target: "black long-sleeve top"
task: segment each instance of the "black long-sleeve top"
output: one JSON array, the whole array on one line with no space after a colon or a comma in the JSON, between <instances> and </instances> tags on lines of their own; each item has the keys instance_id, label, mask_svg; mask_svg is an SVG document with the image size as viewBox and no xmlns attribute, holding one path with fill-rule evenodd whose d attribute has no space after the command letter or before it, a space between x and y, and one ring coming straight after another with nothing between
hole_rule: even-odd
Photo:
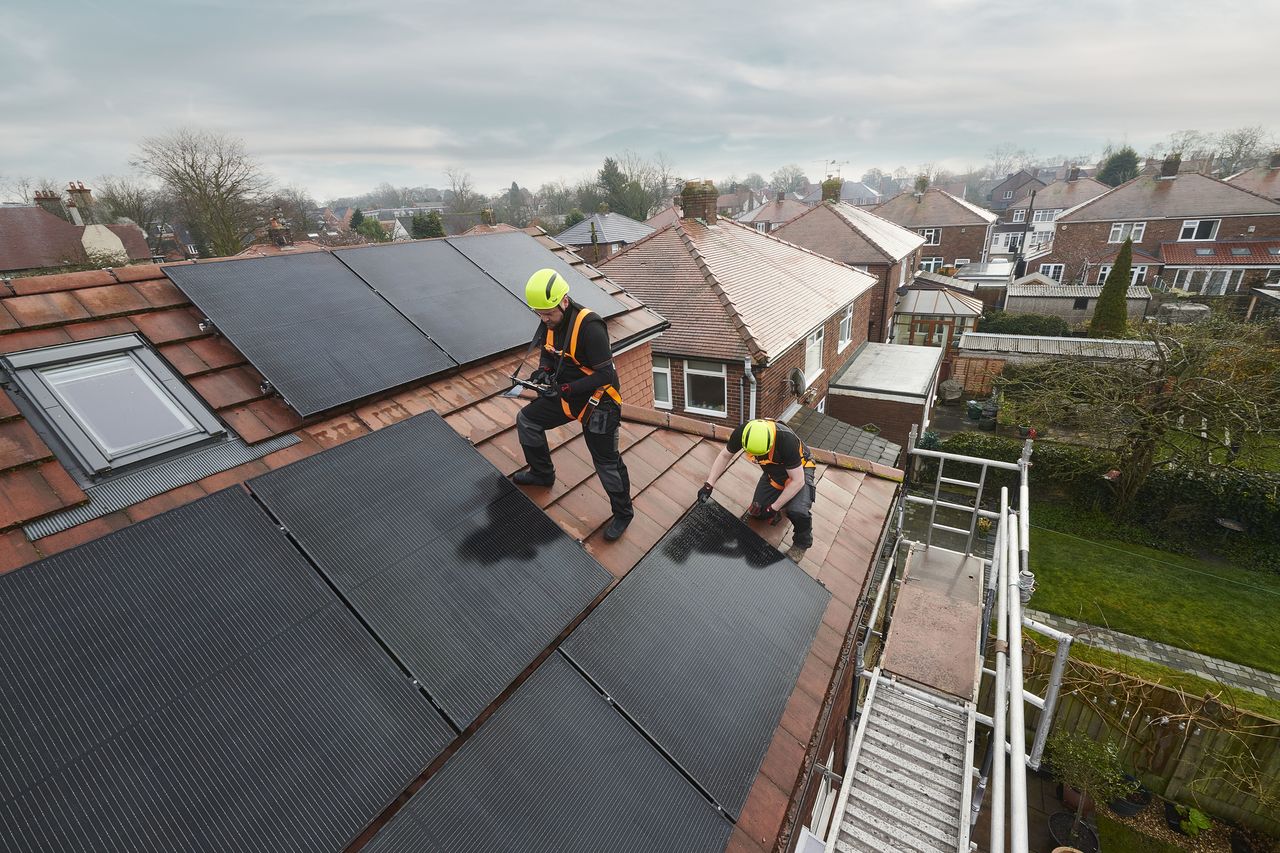
<instances>
[{"instance_id":1,"label":"black long-sleeve top","mask_svg":"<svg viewBox=\"0 0 1280 853\"><path fill-rule=\"evenodd\" d=\"M584 320L579 332L576 354L577 361L594 371L588 376L566 357L562 360L546 351L547 327L541 323L535 338L541 348L540 366L553 374L555 385L569 384L569 404L575 409L585 404L595 389L610 384L621 393L618 376L613 361L607 327L603 318L594 313ZM567 351L574 322L582 307L570 300L570 305L561 322L553 331L556 349Z\"/></svg>"}]
</instances>

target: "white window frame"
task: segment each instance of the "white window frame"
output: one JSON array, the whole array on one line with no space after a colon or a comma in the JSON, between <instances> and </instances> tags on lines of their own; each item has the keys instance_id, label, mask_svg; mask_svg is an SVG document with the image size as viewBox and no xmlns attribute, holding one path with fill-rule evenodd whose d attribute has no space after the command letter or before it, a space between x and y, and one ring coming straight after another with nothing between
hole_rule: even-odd
<instances>
[{"instance_id":1,"label":"white window frame","mask_svg":"<svg viewBox=\"0 0 1280 853\"><path fill-rule=\"evenodd\" d=\"M1040 210L1036 210L1033 215L1033 223L1052 223L1062 211L1061 209L1044 209Z\"/></svg>"},{"instance_id":2,"label":"white window frame","mask_svg":"<svg viewBox=\"0 0 1280 853\"><path fill-rule=\"evenodd\" d=\"M1040 264L1038 269L1039 273L1057 281L1061 282L1065 272L1065 264L1057 263L1059 264ZM1054 275L1055 268L1057 272Z\"/></svg>"},{"instance_id":3,"label":"white window frame","mask_svg":"<svg viewBox=\"0 0 1280 853\"><path fill-rule=\"evenodd\" d=\"M1003 198L1007 200L1013 198L1014 194L1014 190L1005 190L1004 193Z\"/></svg>"},{"instance_id":4,"label":"white window frame","mask_svg":"<svg viewBox=\"0 0 1280 853\"><path fill-rule=\"evenodd\" d=\"M931 272L937 272L944 264L944 258L940 256L921 257L919 268Z\"/></svg>"},{"instance_id":5,"label":"white window frame","mask_svg":"<svg viewBox=\"0 0 1280 853\"><path fill-rule=\"evenodd\" d=\"M769 229L769 223L765 221L755 222L755 228L758 232L763 233L768 233Z\"/></svg>"},{"instance_id":6,"label":"white window frame","mask_svg":"<svg viewBox=\"0 0 1280 853\"><path fill-rule=\"evenodd\" d=\"M1273 268L1266 271L1264 280L1264 284L1280 284L1280 268Z\"/></svg>"},{"instance_id":7,"label":"white window frame","mask_svg":"<svg viewBox=\"0 0 1280 853\"><path fill-rule=\"evenodd\" d=\"M723 418L728 417L728 389L726 364L721 363L718 373L703 369L690 367L690 359L684 359L683 364L684 382L683 411L712 417ZM719 411L697 407L689 404L689 375L721 378L724 389L725 411Z\"/></svg>"},{"instance_id":8,"label":"white window frame","mask_svg":"<svg viewBox=\"0 0 1280 853\"><path fill-rule=\"evenodd\" d=\"M1130 286L1135 286L1140 284L1144 281L1148 269L1146 265L1140 265L1131 267L1131 273ZM1097 284L1104 284L1107 276L1110 272L1112 268L1112 264L1100 264Z\"/></svg>"},{"instance_id":9,"label":"white window frame","mask_svg":"<svg viewBox=\"0 0 1280 853\"><path fill-rule=\"evenodd\" d=\"M917 229L918 233L925 238L925 246L935 246L940 245L941 229L932 227L923 228Z\"/></svg>"},{"instance_id":10,"label":"white window frame","mask_svg":"<svg viewBox=\"0 0 1280 853\"><path fill-rule=\"evenodd\" d=\"M1118 244L1123 243L1126 238L1130 239L1136 244L1141 242L1144 235L1146 222L1116 222L1112 224L1108 243Z\"/></svg>"},{"instance_id":11,"label":"white window frame","mask_svg":"<svg viewBox=\"0 0 1280 853\"><path fill-rule=\"evenodd\" d=\"M1012 214L1012 223L1025 223L1026 217L1026 208L1020 208L1014 210Z\"/></svg>"},{"instance_id":12,"label":"white window frame","mask_svg":"<svg viewBox=\"0 0 1280 853\"><path fill-rule=\"evenodd\" d=\"M653 356L652 363L652 373L657 374L664 374L667 381L667 400L660 400L657 395L657 381L654 382L654 407L669 410L673 408L673 399L674 393L670 358L663 356ZM659 367L659 359L666 364Z\"/></svg>"},{"instance_id":13,"label":"white window frame","mask_svg":"<svg viewBox=\"0 0 1280 853\"><path fill-rule=\"evenodd\" d=\"M819 413L825 413L826 398L825 394L817 403L815 407Z\"/></svg>"},{"instance_id":14,"label":"white window frame","mask_svg":"<svg viewBox=\"0 0 1280 853\"><path fill-rule=\"evenodd\" d=\"M969 258L957 258L954 263L953 266L957 268L957 269L972 262Z\"/></svg>"},{"instance_id":15,"label":"white window frame","mask_svg":"<svg viewBox=\"0 0 1280 853\"><path fill-rule=\"evenodd\" d=\"M845 310L841 318L839 326L837 352L843 352L852 341L852 328L853 306L851 303Z\"/></svg>"},{"instance_id":16,"label":"white window frame","mask_svg":"<svg viewBox=\"0 0 1280 853\"><path fill-rule=\"evenodd\" d=\"M806 387L810 386L823 373L824 367L823 348L825 341L825 331L824 326L820 326L806 336L805 343L805 371ZM811 373L810 368L811 355L816 348L817 355L817 370Z\"/></svg>"},{"instance_id":17,"label":"white window frame","mask_svg":"<svg viewBox=\"0 0 1280 853\"><path fill-rule=\"evenodd\" d=\"M1178 240L1180 242L1203 241L1210 241L1215 239L1221 223L1221 219L1197 219L1183 221ZM1208 236L1195 236L1203 223L1213 223ZM1186 233L1189 228L1192 230L1192 236L1188 237Z\"/></svg>"}]
</instances>

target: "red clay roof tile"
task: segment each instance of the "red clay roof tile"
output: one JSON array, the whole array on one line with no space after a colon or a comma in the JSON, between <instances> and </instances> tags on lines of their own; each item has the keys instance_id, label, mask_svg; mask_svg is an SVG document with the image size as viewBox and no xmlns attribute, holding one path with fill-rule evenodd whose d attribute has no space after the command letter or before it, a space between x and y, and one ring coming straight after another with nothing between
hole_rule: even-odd
<instances>
[{"instance_id":1,"label":"red clay roof tile","mask_svg":"<svg viewBox=\"0 0 1280 853\"><path fill-rule=\"evenodd\" d=\"M52 453L36 433L24 420L14 419L0 423L0 469L11 468L37 461L52 458Z\"/></svg>"},{"instance_id":2,"label":"red clay roof tile","mask_svg":"<svg viewBox=\"0 0 1280 853\"><path fill-rule=\"evenodd\" d=\"M126 334L136 333L138 329L128 317L117 317L108 319L74 323L64 327L68 335L76 341L87 340Z\"/></svg>"},{"instance_id":3,"label":"red clay roof tile","mask_svg":"<svg viewBox=\"0 0 1280 853\"><path fill-rule=\"evenodd\" d=\"M139 327L152 343L157 345L175 341L182 341L203 336L207 334L198 328L201 317L191 308L181 308L137 315L133 321Z\"/></svg>"},{"instance_id":4,"label":"red clay roof tile","mask_svg":"<svg viewBox=\"0 0 1280 853\"><path fill-rule=\"evenodd\" d=\"M153 307L131 284L116 284L101 287L82 289L75 291L75 297L93 316L102 317L137 312Z\"/></svg>"},{"instance_id":5,"label":"red clay roof tile","mask_svg":"<svg viewBox=\"0 0 1280 853\"><path fill-rule=\"evenodd\" d=\"M258 373L250 368L242 367L228 369L193 377L189 380L193 388L213 407L219 409L243 404L266 396L261 387L262 379Z\"/></svg>"},{"instance_id":6,"label":"red clay roof tile","mask_svg":"<svg viewBox=\"0 0 1280 853\"><path fill-rule=\"evenodd\" d=\"M0 390L0 422L8 419L19 416L19 410L5 391Z\"/></svg>"},{"instance_id":7,"label":"red clay roof tile","mask_svg":"<svg viewBox=\"0 0 1280 853\"><path fill-rule=\"evenodd\" d=\"M79 289L89 287L113 284L116 280L112 274L104 269L83 272L24 277L12 279L12 285L16 293L21 295L47 293Z\"/></svg>"},{"instance_id":8,"label":"red clay roof tile","mask_svg":"<svg viewBox=\"0 0 1280 853\"><path fill-rule=\"evenodd\" d=\"M86 522L63 531L38 539L37 547L41 554L47 557L102 537L129 525L131 521L124 511L117 511L106 516Z\"/></svg>"},{"instance_id":9,"label":"red clay roof tile","mask_svg":"<svg viewBox=\"0 0 1280 853\"><path fill-rule=\"evenodd\" d=\"M3 303L0 303L0 332L7 331L19 328L18 323L3 305Z\"/></svg>"},{"instance_id":10,"label":"red clay roof tile","mask_svg":"<svg viewBox=\"0 0 1280 853\"><path fill-rule=\"evenodd\" d=\"M21 327L38 327L64 324L75 320L90 318L90 313L71 293L60 292L11 297L4 302L5 308Z\"/></svg>"},{"instance_id":11,"label":"red clay roof tile","mask_svg":"<svg viewBox=\"0 0 1280 853\"><path fill-rule=\"evenodd\" d=\"M39 558L39 554L21 530L16 529L5 533L0 533L0 574L34 561Z\"/></svg>"},{"instance_id":12,"label":"red clay roof tile","mask_svg":"<svg viewBox=\"0 0 1280 853\"><path fill-rule=\"evenodd\" d=\"M132 285L146 301L149 306L160 308L188 304L189 300L167 279L141 280Z\"/></svg>"}]
</instances>

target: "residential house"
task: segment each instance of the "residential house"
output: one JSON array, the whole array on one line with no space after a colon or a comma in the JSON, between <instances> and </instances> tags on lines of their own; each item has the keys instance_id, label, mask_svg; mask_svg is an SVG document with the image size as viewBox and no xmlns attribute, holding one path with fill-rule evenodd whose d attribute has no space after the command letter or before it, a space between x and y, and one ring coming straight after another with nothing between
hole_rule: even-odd
<instances>
[{"instance_id":1,"label":"residential house","mask_svg":"<svg viewBox=\"0 0 1280 853\"><path fill-rule=\"evenodd\" d=\"M1050 247L1054 236L1056 219L1063 213L1097 197L1108 191L1110 187L1095 180L1082 176L1076 167L1072 167L1066 178L1038 189L1034 193L1008 206L1001 214L992 234L988 257L1012 259L1024 251L1029 258Z\"/></svg>"},{"instance_id":2,"label":"residential house","mask_svg":"<svg viewBox=\"0 0 1280 853\"><path fill-rule=\"evenodd\" d=\"M772 233L786 223L807 211L809 207L800 201L786 198L786 192L778 191L775 196L775 200L762 205L737 217L737 221L751 226L764 233Z\"/></svg>"},{"instance_id":3,"label":"residential house","mask_svg":"<svg viewBox=\"0 0 1280 853\"><path fill-rule=\"evenodd\" d=\"M917 287L909 286L900 292L895 310L893 343L904 345L938 347L943 351L939 382L950 377L951 362L956 343L964 332L976 330L985 306L979 299L948 288L935 286Z\"/></svg>"},{"instance_id":4,"label":"residential house","mask_svg":"<svg viewBox=\"0 0 1280 853\"><path fill-rule=\"evenodd\" d=\"M1061 282L1096 281L1100 264L1109 263L1125 240L1132 239L1134 251L1144 254L1148 283L1161 276L1165 260L1162 254L1164 245L1192 244L1204 248L1216 242L1280 237L1280 203L1224 181L1194 172L1178 172L1179 159L1173 156L1166 161L1162 174L1139 176L1058 216L1055 237L1050 253L1031 262L1033 269Z\"/></svg>"},{"instance_id":5,"label":"residential house","mask_svg":"<svg viewBox=\"0 0 1280 853\"><path fill-rule=\"evenodd\" d=\"M1217 296L1248 292L1252 287L1280 284L1280 239L1256 239L1252 240L1216 241L1210 243L1180 242L1164 243L1159 247L1163 265L1161 276L1166 287L1191 294Z\"/></svg>"},{"instance_id":6,"label":"residential house","mask_svg":"<svg viewBox=\"0 0 1280 853\"><path fill-rule=\"evenodd\" d=\"M874 206L882 201L880 192L861 182L846 180L841 185L839 200L848 204L856 206ZM826 200L822 185L818 185L802 198L803 203L809 206L815 206Z\"/></svg>"},{"instance_id":7,"label":"residential house","mask_svg":"<svg viewBox=\"0 0 1280 853\"><path fill-rule=\"evenodd\" d=\"M865 342L831 382L826 413L840 420L875 432L889 441L906 445L913 427L921 434L927 428L940 374L944 351L941 347Z\"/></svg>"},{"instance_id":8,"label":"residential house","mask_svg":"<svg viewBox=\"0 0 1280 853\"><path fill-rule=\"evenodd\" d=\"M1065 285L1039 273L1033 273L1017 280L1008 286L1004 307L1005 311L1012 314L1039 314L1059 317L1075 324L1083 324L1092 319L1103 285ZM1129 286L1126 293L1126 311L1129 322L1140 323L1150 309L1151 292L1145 285L1135 283Z\"/></svg>"},{"instance_id":9,"label":"residential house","mask_svg":"<svg viewBox=\"0 0 1280 853\"><path fill-rule=\"evenodd\" d=\"M1272 153L1267 165L1244 170L1225 179L1233 185L1276 201L1280 201L1280 150Z\"/></svg>"},{"instance_id":10,"label":"residential house","mask_svg":"<svg viewBox=\"0 0 1280 853\"><path fill-rule=\"evenodd\" d=\"M0 275L42 274L52 270L86 264L122 266L137 263L150 263L152 254L144 232L136 225L77 224L59 217L41 205L2 205L0 209Z\"/></svg>"},{"instance_id":11,"label":"residential house","mask_svg":"<svg viewBox=\"0 0 1280 853\"><path fill-rule=\"evenodd\" d=\"M985 260L991 229L998 218L995 214L936 188L931 188L922 193L904 193L872 209L873 213L904 228L915 231L925 238L919 263L920 268L935 272L945 267L957 268L965 264Z\"/></svg>"},{"instance_id":12,"label":"residential house","mask_svg":"<svg viewBox=\"0 0 1280 853\"><path fill-rule=\"evenodd\" d=\"M679 197L676 197L676 203L670 204L664 207L645 220L644 224L652 229L658 230L680 219L680 209L678 205Z\"/></svg>"},{"instance_id":13,"label":"residential house","mask_svg":"<svg viewBox=\"0 0 1280 853\"><path fill-rule=\"evenodd\" d=\"M1038 178L1030 171L1023 169L1015 173L1011 173L992 187L988 196L990 209L994 211L1003 211L1016 202L1028 197L1032 191L1041 189L1046 186L1046 182Z\"/></svg>"},{"instance_id":14,"label":"residential house","mask_svg":"<svg viewBox=\"0 0 1280 853\"><path fill-rule=\"evenodd\" d=\"M556 235L556 241L573 249L589 263L598 263L625 246L653 233L654 228L618 213L609 212L594 214Z\"/></svg>"},{"instance_id":15,"label":"residential house","mask_svg":"<svg viewBox=\"0 0 1280 853\"><path fill-rule=\"evenodd\" d=\"M763 203L765 197L747 187L733 188L730 192L719 194L717 201L717 213L722 216L731 217L736 217L753 209Z\"/></svg>"},{"instance_id":16,"label":"residential house","mask_svg":"<svg viewBox=\"0 0 1280 853\"><path fill-rule=\"evenodd\" d=\"M869 341L884 342L893 335L891 322L896 289L904 285L919 263L921 248L927 240L920 234L901 227L866 210L843 202L828 200L789 222L775 233L779 237L874 276L877 284L872 292L866 334Z\"/></svg>"},{"instance_id":17,"label":"residential house","mask_svg":"<svg viewBox=\"0 0 1280 853\"><path fill-rule=\"evenodd\" d=\"M1002 306L1007 288L1015 278L1015 265L1008 261L994 260L988 262L966 264L957 269L953 277L973 287L972 295L981 300L985 306L992 308Z\"/></svg>"},{"instance_id":18,"label":"residential house","mask_svg":"<svg viewBox=\"0 0 1280 853\"><path fill-rule=\"evenodd\" d=\"M785 418L805 402L822 410L828 382L866 335L876 278L806 249L717 215L713 185L690 182L683 191L683 218L605 260L601 269L613 280L672 323L654 345L655 406L718 424L733 425L754 417Z\"/></svg>"},{"instance_id":19,"label":"residential house","mask_svg":"<svg viewBox=\"0 0 1280 853\"><path fill-rule=\"evenodd\" d=\"M735 520L748 503L758 469L738 458L722 478L714 506L695 509L697 487L729 431L652 408L650 345L665 323L550 238L529 230L545 256L519 259L567 266L616 303L607 321L625 396L620 442L638 513L624 538L605 543L601 533L609 515L575 424L551 433L557 482L519 494L502 480L523 466L513 419L523 402L507 398L524 345L313 410L286 402L273 388L309 366L295 335L276 327L289 348L235 330L233 322L213 327L177 284L215 274L238 290L255 286L264 270L308 299L323 289L311 273L322 268L395 326L398 315L379 302L391 292L369 287L327 252L14 279L14 293L0 293L0 348L14 382L51 383L71 401L64 419L51 419L44 395L0 391L0 601L6 606L5 662L21 661L27 681L11 695L1 733L26 745L25 755L59 756L59 762L18 762L14 804L24 819L8 829L8 842L33 850L51 838L85 840L83 848L120 851L139 838L170 850L196 838L267 826L272 845L298 849L343 849L357 835L376 849L407 826L444 831L441 811L424 806L476 754L499 754L502 770L529 787L500 808L466 818L466 835L499 847L516 820L573 813L572 837L554 835L555 850L608 848L619 839L642 837L666 850L785 850L799 834L830 771L842 772L858 610L903 473L866 460L817 449L818 523L814 544L795 565L774 549L788 535L786 520L774 527ZM675 640L671 671L729 675L734 694L753 714L722 715L724 692L668 687L662 704L680 703L680 740L702 754L735 753L746 770L717 776L680 759L688 753L653 727L642 737L566 659L580 621L589 630L593 616L645 581L649 566L708 530L731 538L701 544L737 577L789 583L767 602L770 624L788 643L771 647L767 676L755 668L762 655L738 654L759 637L723 596L724 583L681 601L697 634ZM430 248L439 240L349 249L346 258L369 275L368 256L386 259L412 288L428 287ZM531 708L563 708L543 716L537 741L573 767L573 787L503 739ZM107 352L134 398L127 413L114 393L77 393L63 382L69 368L99 364ZM370 343L348 312L329 313L310 341L355 354ZM254 317L257 330L290 323L293 333L306 331L279 305ZM657 668L608 651L646 689ZM75 719L77 736L70 740L29 720ZM343 363L343 382L380 367L376 360ZM714 622L734 658L705 643L704 626ZM422 489L446 465L458 489ZM484 667L463 666L458 687L442 676L458 661L484 660ZM786 246L723 221L731 237ZM695 846L676 816L692 817L703 833ZM481 287L490 299L509 299L508 284ZM64 678L77 665L112 677ZM449 321L438 305L412 322ZM513 233L468 237L497 247ZM431 351L420 334L401 356ZM105 446L75 424L109 431ZM789 610L802 583L810 604ZM246 749L223 749L229 730ZM862 277L826 262L843 281ZM754 685L769 682L766 710ZM337 596L356 577L359 595ZM394 341L378 341L384 365ZM80 383L107 378L79 370ZM238 779L237 785L210 785L209 779Z\"/></svg>"}]
</instances>

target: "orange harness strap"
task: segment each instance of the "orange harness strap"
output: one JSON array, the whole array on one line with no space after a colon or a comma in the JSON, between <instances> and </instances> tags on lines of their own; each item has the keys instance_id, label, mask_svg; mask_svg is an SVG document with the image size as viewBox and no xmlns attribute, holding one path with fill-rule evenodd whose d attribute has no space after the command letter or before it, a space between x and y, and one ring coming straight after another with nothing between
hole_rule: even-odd
<instances>
[{"instance_id":1,"label":"orange harness strap","mask_svg":"<svg viewBox=\"0 0 1280 853\"><path fill-rule=\"evenodd\" d=\"M554 330L548 329L545 350L558 357L566 357L571 361L587 376L593 375L593 369L581 363L576 357L576 351L580 329L585 319L595 312L582 307L575 318L571 332L567 351L560 351L555 348ZM590 408L597 406L606 393L621 406L622 399L616 388L609 383L597 389L578 414L573 413L566 399L561 398L562 409L567 418L581 421Z\"/></svg>"},{"instance_id":2,"label":"orange harness strap","mask_svg":"<svg viewBox=\"0 0 1280 853\"><path fill-rule=\"evenodd\" d=\"M773 457L776 449L777 425L775 420L766 419L770 431L769 444L769 451L762 462L757 457L748 457L763 468L764 464L776 464ZM817 465L811 458L802 441L800 441L800 451L802 459L802 468L813 468ZM785 484L779 484L770 477L769 481L771 486L780 491L785 488Z\"/></svg>"}]
</instances>

